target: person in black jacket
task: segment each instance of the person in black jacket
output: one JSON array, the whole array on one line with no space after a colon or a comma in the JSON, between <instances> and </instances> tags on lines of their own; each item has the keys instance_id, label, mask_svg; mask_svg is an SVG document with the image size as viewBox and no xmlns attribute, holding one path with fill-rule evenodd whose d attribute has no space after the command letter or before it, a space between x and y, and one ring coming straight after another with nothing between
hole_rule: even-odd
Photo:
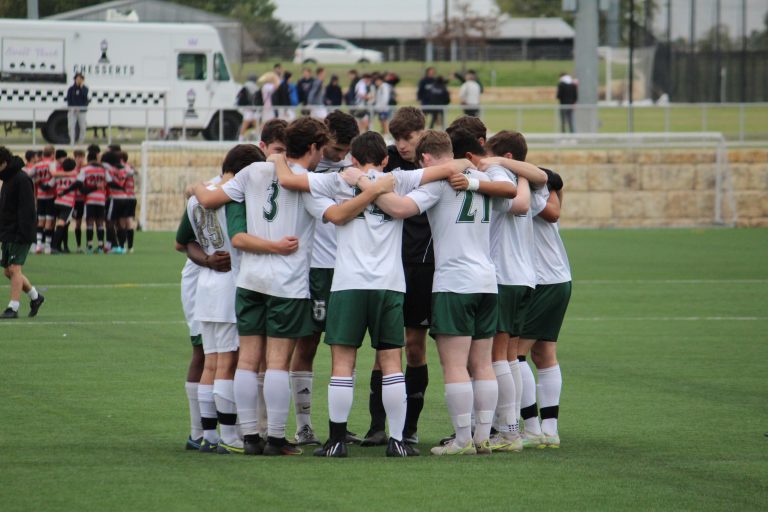
<instances>
[{"instance_id":1,"label":"person in black jacket","mask_svg":"<svg viewBox=\"0 0 768 512\"><path fill-rule=\"evenodd\" d=\"M557 98L560 104L561 131L564 133L568 131L574 133L573 118L573 106L578 100L578 90L576 81L569 74L561 73L557 89Z\"/></svg>"},{"instance_id":2,"label":"person in black jacket","mask_svg":"<svg viewBox=\"0 0 768 512\"><path fill-rule=\"evenodd\" d=\"M75 74L74 84L67 90L66 101L69 108L68 113L68 123L70 144L74 145L76 141L77 129L79 124L79 136L76 143L82 144L84 140L86 131L86 109L89 102L88 95L88 88L84 84L84 76L79 72Z\"/></svg>"},{"instance_id":3,"label":"person in black jacket","mask_svg":"<svg viewBox=\"0 0 768 512\"><path fill-rule=\"evenodd\" d=\"M11 282L10 304L0 316L0 319L18 318L21 291L26 292L31 299L29 316L34 318L45 299L21 272L31 245L36 241L36 218L34 188L31 179L23 170L24 163L19 157L13 156L7 148L0 146L0 179L2 183L0 190L0 224L1 262L5 275Z\"/></svg>"}]
</instances>

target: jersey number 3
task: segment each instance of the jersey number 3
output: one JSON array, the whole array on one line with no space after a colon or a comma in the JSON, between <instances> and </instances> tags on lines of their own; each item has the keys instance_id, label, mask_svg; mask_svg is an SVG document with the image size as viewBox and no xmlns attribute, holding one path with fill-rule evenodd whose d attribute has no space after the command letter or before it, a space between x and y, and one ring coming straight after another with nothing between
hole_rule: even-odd
<instances>
[{"instance_id":1,"label":"jersey number 3","mask_svg":"<svg viewBox=\"0 0 768 512\"><path fill-rule=\"evenodd\" d=\"M273 181L270 186L268 190L268 194L267 203L263 210L263 218L269 222L271 222L276 218L278 211L278 206L277 201L279 194L280 189L277 181Z\"/></svg>"}]
</instances>

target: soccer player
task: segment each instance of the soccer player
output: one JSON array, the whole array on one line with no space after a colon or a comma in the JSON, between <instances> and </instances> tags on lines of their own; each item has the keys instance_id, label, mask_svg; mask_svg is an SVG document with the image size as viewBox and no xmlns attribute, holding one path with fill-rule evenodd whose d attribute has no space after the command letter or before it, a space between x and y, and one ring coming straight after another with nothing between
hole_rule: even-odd
<instances>
[{"instance_id":1,"label":"soccer player","mask_svg":"<svg viewBox=\"0 0 768 512\"><path fill-rule=\"evenodd\" d=\"M75 220L75 229L74 229L77 248L76 250L78 253L82 253L82 232L81 228L84 217L85 209L85 197L81 190L77 189L75 192L75 205L73 211L73 217ZM72 153L77 164L76 170L79 174L80 170L86 165L86 155L84 151L80 150L76 150Z\"/></svg>"},{"instance_id":2,"label":"soccer player","mask_svg":"<svg viewBox=\"0 0 768 512\"><path fill-rule=\"evenodd\" d=\"M38 161L37 152L33 150L27 150L25 153L25 164L23 170L31 177L33 173L34 166Z\"/></svg>"},{"instance_id":3,"label":"soccer player","mask_svg":"<svg viewBox=\"0 0 768 512\"><path fill-rule=\"evenodd\" d=\"M401 349L404 344L402 308L405 285L400 257L403 221L394 221L376 206L367 206L351 223L339 223L337 230L338 251L328 307L328 326L326 341L332 352L332 376L328 390L330 426L330 438L323 447L315 451L316 456L346 457L347 420L353 401L353 375L357 350L361 345L367 329L370 334L372 346L376 349L376 359L383 372L382 396L389 423L390 435L386 452L387 456L401 457L418 455L418 451L402 441L406 407L404 378L401 365ZM403 196L425 182L445 178L470 166L468 162L415 172L395 171L388 176L381 172L387 160L386 145L382 136L374 132L367 132L354 138L351 144L352 161L365 174L355 177L352 185L338 174L293 175L286 166L276 165L281 186L331 197L337 202L347 201L371 189L383 194L385 177L397 176L397 192ZM363 190L357 186L362 180L369 183Z\"/></svg>"},{"instance_id":4,"label":"soccer player","mask_svg":"<svg viewBox=\"0 0 768 512\"><path fill-rule=\"evenodd\" d=\"M34 187L30 179L22 169L24 164L20 158L13 156L6 147L0 146L0 179L2 183L0 190L0 240L1 246L0 263L4 270L4 276L10 280L10 301L7 308L0 315L0 319L18 319L21 292L24 291L30 298L30 317L36 316L45 299L22 273L22 269L31 246L35 239Z\"/></svg>"},{"instance_id":5,"label":"soccer player","mask_svg":"<svg viewBox=\"0 0 768 512\"><path fill-rule=\"evenodd\" d=\"M315 224L309 280L314 330L311 336L301 338L297 344L291 361L290 376L294 405L297 431L294 438L299 445L321 444L315 435L311 420L311 406L313 391L313 363L321 336L325 330L327 310L337 253L336 231L335 224L318 219ZM314 171L319 174L330 175L340 172L346 167L352 166L352 161L348 159L351 140L360 133L354 116L337 110L330 113L324 120L330 135L330 142L323 147L323 156ZM348 432L346 441L352 443L361 441L354 433Z\"/></svg>"},{"instance_id":6,"label":"soccer player","mask_svg":"<svg viewBox=\"0 0 768 512\"><path fill-rule=\"evenodd\" d=\"M50 253L50 244L53 232L53 220L55 215L54 206L54 198L55 194L51 180L51 171L56 169L56 162L53 156L58 156L53 146L48 145L43 148L42 157L34 167L32 172L31 177L35 186L35 195L37 199L37 233L35 253L40 255L47 248L46 252Z\"/></svg>"},{"instance_id":7,"label":"soccer player","mask_svg":"<svg viewBox=\"0 0 768 512\"><path fill-rule=\"evenodd\" d=\"M124 211L125 217L123 218L122 227L124 240L120 241L120 247L123 253L134 253L134 241L135 231L134 226L137 202L135 188L136 171L128 162L128 153L124 151L120 151L121 161L125 172L124 183L125 194L127 203ZM118 231L118 239L120 239L120 234ZM127 247L122 244L127 243Z\"/></svg>"},{"instance_id":8,"label":"soccer player","mask_svg":"<svg viewBox=\"0 0 768 512\"><path fill-rule=\"evenodd\" d=\"M105 206L107 185L111 183L112 177L103 164L98 162L98 153L89 151L87 158L88 163L80 171L77 178L85 195L86 240L88 254L93 253L93 242L94 230L96 231L98 252L104 253L104 238Z\"/></svg>"},{"instance_id":9,"label":"soccer player","mask_svg":"<svg viewBox=\"0 0 768 512\"><path fill-rule=\"evenodd\" d=\"M109 187L109 196L107 217L111 225L108 228L108 232L112 233L114 243L111 247L111 252L115 254L124 254L125 250L126 234L126 228L128 224L128 218L130 213L131 201L125 188L126 182L128 178L128 171L124 166L123 151L112 151L108 152L110 163L109 171L111 175L113 183L120 185L120 188ZM133 176L131 179L133 185Z\"/></svg>"},{"instance_id":10,"label":"soccer player","mask_svg":"<svg viewBox=\"0 0 768 512\"><path fill-rule=\"evenodd\" d=\"M319 218L331 200L318 200L307 194L298 194L281 188L274 176L274 166L270 163L256 163L241 172L220 189L210 190L199 184L194 187L195 195L205 208L214 208L232 200L246 203L247 233L238 233L240 241L232 245L244 251L237 283L236 304L241 347L240 359L249 358L248 365L252 373L258 368L260 349L266 337L267 351L267 368L263 390L267 407L268 423L267 442L263 446L263 455L297 455L302 450L285 439L285 429L290 406L289 366L296 339L312 334L308 279L314 223L312 215ZM327 129L321 121L311 118L300 118L290 124L287 131L287 158L293 172L302 174L314 169L321 159L323 146L329 141ZM258 439L249 430L256 421L241 416L240 422L244 437L246 453L258 453ZM339 216L351 218L360 211L354 208L371 199L362 196L339 206ZM236 392L236 400L240 414L241 397Z\"/></svg>"},{"instance_id":11,"label":"soccer player","mask_svg":"<svg viewBox=\"0 0 768 512\"><path fill-rule=\"evenodd\" d=\"M406 339L406 365L405 378L408 403L405 426L405 438L408 443L418 444L417 425L424 403L424 397L428 384L428 370L426 358L426 336L431 320L431 293L434 270L434 253L429 223L426 214L405 218L403 225L402 258L406 283L406 293L404 301L404 320ZM421 167L416 159L415 148L425 128L425 118L420 109L412 107L404 107L397 110L388 128L396 143L388 147L388 161L384 172L396 170L414 170ZM386 417L381 398L382 375L380 368L375 364L370 377L370 389L369 410L371 417L370 428L360 446L384 445L387 441L385 426Z\"/></svg>"},{"instance_id":12,"label":"soccer player","mask_svg":"<svg viewBox=\"0 0 768 512\"><path fill-rule=\"evenodd\" d=\"M495 269L490 256L490 197L476 193L480 183L490 179L483 173L469 169L466 174L470 185L467 191L456 193L447 181L429 183L403 197L391 193L383 196L376 202L384 211L396 218L402 218L426 212L434 235L436 264L432 295L433 314L431 332L436 339L444 376L446 401L456 435L455 439L430 451L436 455L490 454L491 450L489 441L491 426L497 402L498 387L491 363L492 337L495 333L497 317L497 291ZM423 135L416 148L416 159L427 166L442 163L454 157L450 138L446 133L429 130ZM471 431L471 417L474 408L476 420L474 439Z\"/></svg>"},{"instance_id":13,"label":"soccer player","mask_svg":"<svg viewBox=\"0 0 768 512\"><path fill-rule=\"evenodd\" d=\"M52 176L54 184L54 189L56 193L55 202L56 221L51 250L52 254L58 254L63 252L62 243L67 235L67 226L71 218L75 202L75 192L72 187L76 180L78 174L76 169L77 165L76 160L67 157L62 163L62 170L53 172Z\"/></svg>"},{"instance_id":14,"label":"soccer player","mask_svg":"<svg viewBox=\"0 0 768 512\"><path fill-rule=\"evenodd\" d=\"M566 251L559 233L559 220L563 194L563 182L559 174L546 170L548 177L547 186L534 191L532 204L534 243L534 263L536 271L536 284L520 334L519 351L523 389L521 414L525 425L523 440L525 445L557 448L561 445L558 430L559 404L562 385L562 376L556 353L557 340L569 302L572 288L570 267ZM532 371L526 361L526 355L529 351L536 367L539 381L535 387ZM541 407L541 425L539 421L536 400L536 394L534 390L538 391L538 401Z\"/></svg>"}]
</instances>

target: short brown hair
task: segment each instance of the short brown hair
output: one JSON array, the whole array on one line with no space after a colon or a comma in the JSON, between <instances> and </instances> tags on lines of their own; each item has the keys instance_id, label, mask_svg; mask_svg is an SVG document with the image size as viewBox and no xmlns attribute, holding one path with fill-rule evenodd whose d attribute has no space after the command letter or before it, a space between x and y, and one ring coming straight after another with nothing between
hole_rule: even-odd
<instances>
[{"instance_id":1,"label":"short brown hair","mask_svg":"<svg viewBox=\"0 0 768 512\"><path fill-rule=\"evenodd\" d=\"M476 139L480 139L481 138L485 140L487 137L487 129L483 122L478 117L464 115L455 119L446 130L446 131L450 136L453 131L459 128L463 128L471 132Z\"/></svg>"},{"instance_id":2,"label":"short brown hair","mask_svg":"<svg viewBox=\"0 0 768 512\"><path fill-rule=\"evenodd\" d=\"M302 117L290 123L287 128L286 133L286 156L290 158L300 158L309 152L311 145L314 144L319 151L330 139L327 127L320 120L310 117Z\"/></svg>"},{"instance_id":3,"label":"short brown hair","mask_svg":"<svg viewBox=\"0 0 768 512\"><path fill-rule=\"evenodd\" d=\"M83 150L78 150L80 149L72 151L75 158L80 157L85 157L86 155L85 151Z\"/></svg>"},{"instance_id":4,"label":"short brown hair","mask_svg":"<svg viewBox=\"0 0 768 512\"><path fill-rule=\"evenodd\" d=\"M435 130L427 130L419 140L415 150L417 162L422 162L424 154L429 154L436 157L447 155L453 155L451 140L447 133Z\"/></svg>"},{"instance_id":5,"label":"short brown hair","mask_svg":"<svg viewBox=\"0 0 768 512\"><path fill-rule=\"evenodd\" d=\"M382 164L384 160L388 155L387 146L382 136L378 132L372 131L368 131L352 139L350 149L352 156L358 161L360 165L371 164L377 166Z\"/></svg>"},{"instance_id":6,"label":"short brown hair","mask_svg":"<svg viewBox=\"0 0 768 512\"><path fill-rule=\"evenodd\" d=\"M236 174L242 169L255 162L265 162L266 158L263 152L255 144L238 144L228 151L222 164L222 173L229 173Z\"/></svg>"},{"instance_id":7,"label":"short brown hair","mask_svg":"<svg viewBox=\"0 0 768 512\"><path fill-rule=\"evenodd\" d=\"M415 107L402 107L396 111L389 126L389 131L395 140L408 139L412 133L424 130L426 125L425 117L422 111Z\"/></svg>"},{"instance_id":8,"label":"short brown hair","mask_svg":"<svg viewBox=\"0 0 768 512\"><path fill-rule=\"evenodd\" d=\"M335 110L327 115L324 122L328 128L331 138L338 144L349 145L351 141L360 134L359 128L356 119L351 115L340 110Z\"/></svg>"},{"instance_id":9,"label":"short brown hair","mask_svg":"<svg viewBox=\"0 0 768 512\"><path fill-rule=\"evenodd\" d=\"M528 149L526 139L521 133L514 131L502 130L487 140L485 147L491 151L495 156L502 156L507 153L511 153L514 159L520 161L525 161Z\"/></svg>"},{"instance_id":10,"label":"short brown hair","mask_svg":"<svg viewBox=\"0 0 768 512\"><path fill-rule=\"evenodd\" d=\"M286 144L286 129L288 125L287 121L280 119L271 119L263 125L260 137L260 139L266 146L276 141Z\"/></svg>"},{"instance_id":11,"label":"short brown hair","mask_svg":"<svg viewBox=\"0 0 768 512\"><path fill-rule=\"evenodd\" d=\"M45 145L42 151L43 157L50 157L54 156L55 152L55 149L53 145Z\"/></svg>"}]
</instances>

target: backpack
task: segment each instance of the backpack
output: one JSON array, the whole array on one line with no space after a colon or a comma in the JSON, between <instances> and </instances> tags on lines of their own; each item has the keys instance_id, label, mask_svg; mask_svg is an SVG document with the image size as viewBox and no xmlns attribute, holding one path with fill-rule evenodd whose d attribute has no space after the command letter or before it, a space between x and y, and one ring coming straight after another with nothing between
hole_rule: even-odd
<instances>
[{"instance_id":1,"label":"backpack","mask_svg":"<svg viewBox=\"0 0 768 512\"><path fill-rule=\"evenodd\" d=\"M250 96L248 89L244 85L238 92L236 96L236 106L247 106L251 105L253 100Z\"/></svg>"},{"instance_id":2,"label":"backpack","mask_svg":"<svg viewBox=\"0 0 768 512\"><path fill-rule=\"evenodd\" d=\"M263 94L262 93L261 88L260 88L255 92L252 104L256 106L263 106L264 104Z\"/></svg>"}]
</instances>

